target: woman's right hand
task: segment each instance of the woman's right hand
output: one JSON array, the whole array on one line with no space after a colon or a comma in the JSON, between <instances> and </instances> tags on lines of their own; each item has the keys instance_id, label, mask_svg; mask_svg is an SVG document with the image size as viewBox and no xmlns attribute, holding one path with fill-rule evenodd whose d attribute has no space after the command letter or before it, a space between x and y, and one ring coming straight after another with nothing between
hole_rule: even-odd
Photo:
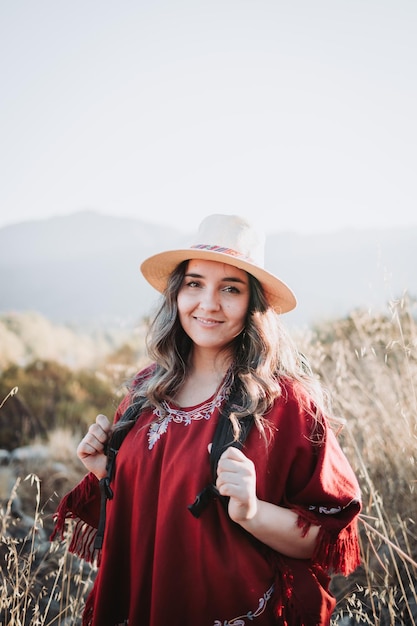
<instances>
[{"instance_id":1,"label":"woman's right hand","mask_svg":"<svg viewBox=\"0 0 417 626\"><path fill-rule=\"evenodd\" d=\"M104 447L109 438L111 431L111 424L105 415L99 414L96 418L95 423L90 426L88 431L77 447L77 455L88 471L92 472L99 480L106 475L106 466L107 458L104 452Z\"/></svg>"}]
</instances>

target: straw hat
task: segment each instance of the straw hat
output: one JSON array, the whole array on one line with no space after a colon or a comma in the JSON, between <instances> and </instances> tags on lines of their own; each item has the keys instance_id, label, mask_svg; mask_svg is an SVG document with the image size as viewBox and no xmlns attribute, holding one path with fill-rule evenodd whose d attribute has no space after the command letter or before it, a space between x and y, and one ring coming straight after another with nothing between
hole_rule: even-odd
<instances>
[{"instance_id":1,"label":"straw hat","mask_svg":"<svg viewBox=\"0 0 417 626\"><path fill-rule=\"evenodd\" d=\"M246 271L257 279L261 284L269 304L279 313L285 313L296 307L296 297L289 287L275 276L264 269L264 252L265 236L255 230L254 226L244 219L235 215L213 214L205 218L200 225L195 242L189 248L165 251L154 255L143 261L140 267L142 273L146 280L157 290L162 293L166 288L168 277L181 262L192 259L212 260L228 264Z\"/></svg>"}]
</instances>

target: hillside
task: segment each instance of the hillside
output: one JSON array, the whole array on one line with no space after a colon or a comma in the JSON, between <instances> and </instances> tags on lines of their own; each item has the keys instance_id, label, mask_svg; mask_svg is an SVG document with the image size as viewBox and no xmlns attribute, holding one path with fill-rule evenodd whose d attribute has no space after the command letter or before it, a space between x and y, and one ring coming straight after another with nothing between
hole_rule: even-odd
<instances>
[{"instance_id":1,"label":"hillside","mask_svg":"<svg viewBox=\"0 0 417 626\"><path fill-rule=\"evenodd\" d=\"M112 217L89 211L68 216L7 226L0 229L0 313L15 311L36 311L57 323L67 323L91 328L131 324L149 314L158 296L142 278L138 268L142 259L161 249L189 244L188 238L178 232L139 220ZM309 236L283 232L267 234L266 266L291 286L298 297L299 307L285 317L289 324L303 325L327 318L348 314L354 308L384 307L388 299L400 297L407 290L412 297L417 292L414 269L417 265L417 227L407 229L354 231L350 230Z\"/></svg>"}]
</instances>

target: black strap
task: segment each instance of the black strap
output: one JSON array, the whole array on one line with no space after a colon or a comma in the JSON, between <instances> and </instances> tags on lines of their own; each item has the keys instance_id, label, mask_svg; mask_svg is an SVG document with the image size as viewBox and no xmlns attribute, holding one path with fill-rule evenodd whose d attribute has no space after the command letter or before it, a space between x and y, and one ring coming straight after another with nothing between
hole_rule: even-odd
<instances>
[{"instance_id":1,"label":"black strap","mask_svg":"<svg viewBox=\"0 0 417 626\"><path fill-rule=\"evenodd\" d=\"M107 475L99 480L100 494L100 514L98 526L93 548L98 550L102 548L106 518L106 505L108 500L113 498L113 492L110 486L111 478L114 471L115 460L118 451L110 447L107 452Z\"/></svg>"},{"instance_id":2,"label":"black strap","mask_svg":"<svg viewBox=\"0 0 417 626\"><path fill-rule=\"evenodd\" d=\"M210 456L211 474L214 481L209 484L197 495L195 500L192 504L188 505L188 510L198 519L208 505L214 498L218 498L227 509L229 498L221 495L218 491L215 485L217 478L217 467L221 456L226 449L231 446L241 449L247 437L254 422L253 415L248 415L240 420L240 428L239 439L235 439L231 420L229 418L229 414L235 403L237 393L232 393L224 408L220 413L219 420L213 438Z\"/></svg>"},{"instance_id":3,"label":"black strap","mask_svg":"<svg viewBox=\"0 0 417 626\"><path fill-rule=\"evenodd\" d=\"M253 424L254 420L253 416L249 415L239 420L240 430L238 439L235 439L232 423L229 417L230 407L229 402L223 411L221 412L217 426L213 437L212 446L210 453L210 462L213 479L217 478L217 468L220 458L226 449L232 446L242 450L245 441Z\"/></svg>"},{"instance_id":4,"label":"black strap","mask_svg":"<svg viewBox=\"0 0 417 626\"><path fill-rule=\"evenodd\" d=\"M99 522L94 543L94 549L100 550L103 544L106 519L106 510L107 500L113 499L113 492L110 485L114 475L117 454L122 443L131 428L138 418L145 400L142 396L139 400L128 407L121 417L118 423L131 423L125 427L114 430L108 442L105 447L105 451L107 456L106 471L106 476L99 480L100 494L100 511Z\"/></svg>"}]
</instances>

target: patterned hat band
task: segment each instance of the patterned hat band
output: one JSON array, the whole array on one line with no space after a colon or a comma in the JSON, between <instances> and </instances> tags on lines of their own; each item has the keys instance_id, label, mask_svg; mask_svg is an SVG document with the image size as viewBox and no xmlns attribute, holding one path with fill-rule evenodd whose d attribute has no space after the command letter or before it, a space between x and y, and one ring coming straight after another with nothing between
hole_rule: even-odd
<instances>
[{"instance_id":1,"label":"patterned hat band","mask_svg":"<svg viewBox=\"0 0 417 626\"><path fill-rule=\"evenodd\" d=\"M190 246L192 249L207 250L221 253L229 255L246 261L251 263L255 263L253 259L247 255L242 254L230 248L213 245L203 244L197 244Z\"/></svg>"}]
</instances>

